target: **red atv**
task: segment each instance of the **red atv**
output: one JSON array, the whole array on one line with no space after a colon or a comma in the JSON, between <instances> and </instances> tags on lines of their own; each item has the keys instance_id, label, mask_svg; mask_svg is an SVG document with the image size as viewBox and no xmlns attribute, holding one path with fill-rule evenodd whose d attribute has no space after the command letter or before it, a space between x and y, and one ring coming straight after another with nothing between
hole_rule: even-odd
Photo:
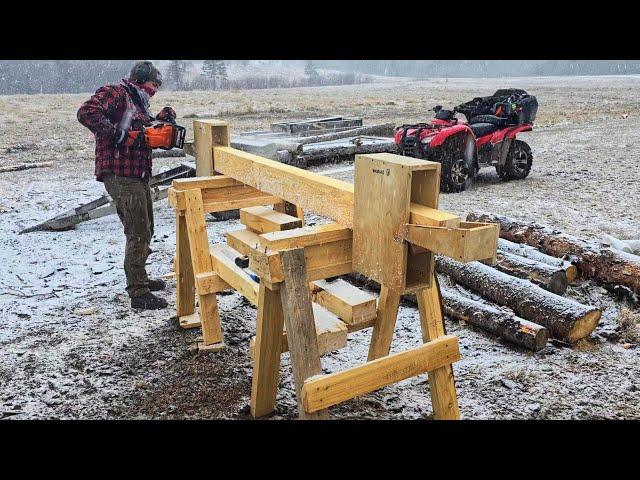
<instances>
[{"instance_id":1,"label":"red atv","mask_svg":"<svg viewBox=\"0 0 640 480\"><path fill-rule=\"evenodd\" d=\"M440 106L434 107L435 117L430 123L421 123L413 125L403 125L394 129L394 138L400 154L441 163L441 189L447 192L460 192L467 188L480 167L493 166L502 180L523 179L529 174L532 164L532 153L528 144L515 138L518 133L532 130L538 106L537 98L520 89L502 89L487 97L478 97L451 110L444 109ZM467 122L459 121L455 116L456 112L466 116Z\"/></svg>"}]
</instances>

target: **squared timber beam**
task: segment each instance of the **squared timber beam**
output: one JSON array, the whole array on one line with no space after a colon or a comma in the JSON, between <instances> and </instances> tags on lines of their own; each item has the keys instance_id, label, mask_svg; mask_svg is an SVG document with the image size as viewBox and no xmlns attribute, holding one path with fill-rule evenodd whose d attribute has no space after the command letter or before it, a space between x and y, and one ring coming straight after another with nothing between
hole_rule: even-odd
<instances>
[{"instance_id":1,"label":"squared timber beam","mask_svg":"<svg viewBox=\"0 0 640 480\"><path fill-rule=\"evenodd\" d=\"M248 207L240 209L240 222L253 231L257 233L265 233L277 231L289 230L302 227L302 223L301 219L285 214L263 206L258 206L254 207Z\"/></svg>"},{"instance_id":2,"label":"squared timber beam","mask_svg":"<svg viewBox=\"0 0 640 480\"><path fill-rule=\"evenodd\" d=\"M318 375L305 380L301 393L302 401L305 411L310 413L321 410L353 398L417 375L443 367L459 360L460 356L457 336L442 336L419 347L380 358L366 363L362 365L327 375Z\"/></svg>"}]
</instances>

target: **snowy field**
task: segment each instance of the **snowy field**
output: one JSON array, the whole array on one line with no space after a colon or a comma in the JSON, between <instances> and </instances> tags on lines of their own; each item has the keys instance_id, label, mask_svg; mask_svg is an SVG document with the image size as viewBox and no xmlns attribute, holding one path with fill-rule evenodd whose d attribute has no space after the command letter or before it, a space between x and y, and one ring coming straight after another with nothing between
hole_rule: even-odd
<instances>
[{"instance_id":1,"label":"snowy field","mask_svg":"<svg viewBox=\"0 0 640 480\"><path fill-rule=\"evenodd\" d=\"M247 346L255 331L255 308L236 293L218 297L227 350L201 355L189 349L198 332L180 330L175 319L175 284L161 294L171 303L168 310L136 313L129 308L122 268L124 237L117 216L81 223L76 230L18 235L18 231L104 194L103 186L93 178L93 136L76 121L76 109L90 94L0 96L3 132L0 138L0 166L28 162L54 161L54 167L0 174L0 399L0 418L247 418L252 368ZM152 100L154 111L171 104L191 137L193 117L213 115L228 121L234 131L268 129L271 122L336 114L362 117L366 124L393 122L397 125L429 119L434 104L450 107L501 88L520 87L537 96L540 106L534 131L520 137L531 145L535 160L531 174L525 181L502 183L492 169L483 169L473 188L461 194L441 194L440 207L463 216L476 209L540 222L585 239L600 240L605 233L622 238L640 238L640 114L640 76L608 77L552 77L500 79L439 79L314 88L212 92L160 92ZM453 365L461 414L463 419L640 419L640 351L637 327L640 311L625 307L589 281L570 286L568 297L603 308L602 320L591 336L571 348L553 340L537 354L516 348L484 332L446 319L447 330L460 338L462 360ZM428 419L432 414L426 374L331 408L334 418ZM174 212L164 200L155 205L156 232L147 270L155 276L170 272L175 249ZM366 360L370 329L349 336L348 348L323 357L323 369L328 373ZM421 339L417 310L410 304L402 304L391 351L418 345ZM296 418L297 410L288 354L283 355L276 418ZM223 241L226 230L242 228L237 220L208 223L211 242ZM181 159L154 159L154 174L179 164ZM352 181L352 173L342 172L338 178ZM306 222L319 221L312 214Z\"/></svg>"}]
</instances>

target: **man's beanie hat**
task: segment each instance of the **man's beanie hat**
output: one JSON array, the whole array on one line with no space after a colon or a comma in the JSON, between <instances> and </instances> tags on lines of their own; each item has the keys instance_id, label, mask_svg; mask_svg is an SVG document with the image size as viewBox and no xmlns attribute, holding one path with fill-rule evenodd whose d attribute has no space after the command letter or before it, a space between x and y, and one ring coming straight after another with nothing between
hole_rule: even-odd
<instances>
[{"instance_id":1,"label":"man's beanie hat","mask_svg":"<svg viewBox=\"0 0 640 480\"><path fill-rule=\"evenodd\" d=\"M136 63L132 68L129 76L129 80L142 84L148 81L156 81L159 85L162 84L162 76L159 70L149 61L141 61Z\"/></svg>"}]
</instances>

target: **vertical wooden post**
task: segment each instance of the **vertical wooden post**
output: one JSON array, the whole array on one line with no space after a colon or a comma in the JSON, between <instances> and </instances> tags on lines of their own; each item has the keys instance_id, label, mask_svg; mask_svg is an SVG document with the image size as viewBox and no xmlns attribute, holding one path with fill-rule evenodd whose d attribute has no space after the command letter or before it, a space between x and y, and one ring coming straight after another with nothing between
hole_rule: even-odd
<instances>
[{"instance_id":1,"label":"vertical wooden post","mask_svg":"<svg viewBox=\"0 0 640 480\"><path fill-rule=\"evenodd\" d=\"M222 146L230 146L230 136L228 124L226 122L217 120L194 120L194 145L196 157L196 176L214 176L214 155L213 148L215 145Z\"/></svg>"},{"instance_id":2,"label":"vertical wooden post","mask_svg":"<svg viewBox=\"0 0 640 480\"><path fill-rule=\"evenodd\" d=\"M210 255L201 191L197 189L184 191L185 205L185 219L190 241L190 250L194 275L205 273L214 273L212 260ZM200 307L200 318L205 346L223 342L223 337L219 317L216 294L212 293L202 294L198 291Z\"/></svg>"},{"instance_id":3,"label":"vertical wooden post","mask_svg":"<svg viewBox=\"0 0 640 480\"><path fill-rule=\"evenodd\" d=\"M250 407L253 418L266 415L275 410L276 397L279 378L279 372L283 326L284 320L280 292L271 290L261 283L258 296L257 331L254 352L254 359Z\"/></svg>"},{"instance_id":4,"label":"vertical wooden post","mask_svg":"<svg viewBox=\"0 0 640 480\"><path fill-rule=\"evenodd\" d=\"M368 356L368 362L389 354L391 344L399 308L400 294L382 285L377 308L377 318L373 330Z\"/></svg>"},{"instance_id":5,"label":"vertical wooden post","mask_svg":"<svg viewBox=\"0 0 640 480\"><path fill-rule=\"evenodd\" d=\"M435 419L459 419L460 416L455 387L452 365L447 365L428 373L429 385ZM444 324L439 287L437 278L434 274L429 286L416 292L419 310L423 340L425 343L441 336L445 335Z\"/></svg>"},{"instance_id":6,"label":"vertical wooden post","mask_svg":"<svg viewBox=\"0 0 640 480\"><path fill-rule=\"evenodd\" d=\"M175 262L176 296L176 304L177 316L180 317L193 314L195 311L195 285L186 220L184 213L176 210L176 257Z\"/></svg>"},{"instance_id":7,"label":"vertical wooden post","mask_svg":"<svg viewBox=\"0 0 640 480\"><path fill-rule=\"evenodd\" d=\"M328 419L328 410L324 409L313 413L307 413L304 408L301 397L301 391L304 381L314 375L322 374L322 370L310 294L308 287L304 249L299 247L298 249L286 250L281 253L284 276L285 280L280 289L284 319L286 327L288 348L290 353L300 419Z\"/></svg>"}]
</instances>

